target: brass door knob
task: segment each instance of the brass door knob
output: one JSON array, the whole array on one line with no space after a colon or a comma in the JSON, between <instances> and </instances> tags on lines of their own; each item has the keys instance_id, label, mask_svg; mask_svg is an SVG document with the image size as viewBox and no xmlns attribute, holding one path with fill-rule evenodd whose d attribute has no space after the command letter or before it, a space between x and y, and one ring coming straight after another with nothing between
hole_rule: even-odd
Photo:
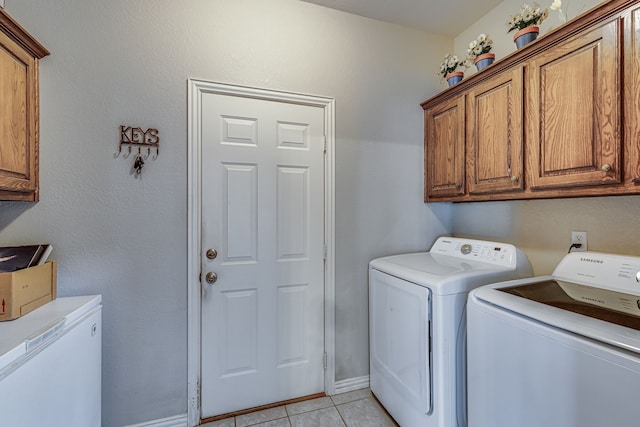
<instances>
[{"instance_id":1,"label":"brass door knob","mask_svg":"<svg viewBox=\"0 0 640 427\"><path fill-rule=\"evenodd\" d=\"M611 165L607 164L603 164L605 165L602 165L601 170L603 172L607 172L611 171L612 168Z\"/></svg>"},{"instance_id":2,"label":"brass door knob","mask_svg":"<svg viewBox=\"0 0 640 427\"><path fill-rule=\"evenodd\" d=\"M510 180L514 183L516 183L518 181L518 177L514 175L515 176L511 176Z\"/></svg>"}]
</instances>

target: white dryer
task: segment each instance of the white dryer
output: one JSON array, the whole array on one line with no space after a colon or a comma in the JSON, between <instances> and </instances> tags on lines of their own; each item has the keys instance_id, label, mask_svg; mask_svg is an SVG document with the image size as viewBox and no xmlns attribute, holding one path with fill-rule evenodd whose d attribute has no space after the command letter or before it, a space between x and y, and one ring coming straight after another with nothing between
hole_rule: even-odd
<instances>
[{"instance_id":1,"label":"white dryer","mask_svg":"<svg viewBox=\"0 0 640 427\"><path fill-rule=\"evenodd\" d=\"M470 427L528 427L551 426L574 427L633 426L640 425L640 309L640 258L589 252L567 254L552 275L489 285L472 291L468 298L468 415Z\"/></svg>"},{"instance_id":2,"label":"white dryer","mask_svg":"<svg viewBox=\"0 0 640 427\"><path fill-rule=\"evenodd\" d=\"M471 289L487 283L531 276L532 270L526 254L509 244L450 237L439 237L429 252L392 256L371 260L369 268L370 370L370 386L373 393L396 421L403 427L461 427L466 425L465 388L465 335L466 327L465 306L468 293Z\"/></svg>"}]
</instances>

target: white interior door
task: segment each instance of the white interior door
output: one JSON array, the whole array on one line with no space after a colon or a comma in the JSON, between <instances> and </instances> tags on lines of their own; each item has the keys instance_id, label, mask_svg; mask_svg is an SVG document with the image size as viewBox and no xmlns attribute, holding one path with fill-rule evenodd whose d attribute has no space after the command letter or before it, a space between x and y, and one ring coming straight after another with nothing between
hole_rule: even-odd
<instances>
[{"instance_id":1,"label":"white interior door","mask_svg":"<svg viewBox=\"0 0 640 427\"><path fill-rule=\"evenodd\" d=\"M201 103L202 160L201 171L202 224L201 251L203 293L201 309L201 414L203 418L312 394L323 392L324 315L324 111L318 107L213 93L203 93ZM206 284L207 273L218 275L215 284ZM213 260L207 257L208 249L214 249L218 254Z\"/></svg>"}]
</instances>

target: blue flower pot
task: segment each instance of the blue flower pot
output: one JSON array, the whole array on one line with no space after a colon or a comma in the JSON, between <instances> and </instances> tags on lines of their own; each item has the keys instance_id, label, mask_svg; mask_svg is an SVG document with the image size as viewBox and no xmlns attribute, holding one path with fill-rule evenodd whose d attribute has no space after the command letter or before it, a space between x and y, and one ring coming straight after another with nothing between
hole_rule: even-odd
<instances>
[{"instance_id":1,"label":"blue flower pot","mask_svg":"<svg viewBox=\"0 0 640 427\"><path fill-rule=\"evenodd\" d=\"M478 71L479 71L490 65L494 62L495 58L495 54L490 53L486 53L478 56L474 61L475 64Z\"/></svg>"},{"instance_id":2,"label":"blue flower pot","mask_svg":"<svg viewBox=\"0 0 640 427\"><path fill-rule=\"evenodd\" d=\"M522 48L522 47L536 39L539 33L539 27L534 26L528 27L521 30L517 32L514 36L514 41L518 49Z\"/></svg>"},{"instance_id":3,"label":"blue flower pot","mask_svg":"<svg viewBox=\"0 0 640 427\"><path fill-rule=\"evenodd\" d=\"M463 78L463 72L453 72L449 74L448 74L446 78L447 81L449 86L452 86L460 82Z\"/></svg>"}]
</instances>

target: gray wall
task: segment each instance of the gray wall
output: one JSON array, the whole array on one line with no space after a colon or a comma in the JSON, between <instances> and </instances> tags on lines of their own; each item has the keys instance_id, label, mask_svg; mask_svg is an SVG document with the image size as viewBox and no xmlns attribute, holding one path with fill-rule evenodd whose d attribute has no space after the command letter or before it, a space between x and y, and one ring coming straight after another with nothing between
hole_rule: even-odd
<instances>
[{"instance_id":1,"label":"gray wall","mask_svg":"<svg viewBox=\"0 0 640 427\"><path fill-rule=\"evenodd\" d=\"M607 197L475 203L455 205L454 212L454 229L456 235L486 237L515 244L524 250L532 264L536 275L550 274L569 249L572 230L588 232L588 247L589 251L620 253L640 256L640 227L638 227L638 215L640 211L640 196Z\"/></svg>"},{"instance_id":2,"label":"gray wall","mask_svg":"<svg viewBox=\"0 0 640 427\"><path fill-rule=\"evenodd\" d=\"M452 40L292 0L108 0L7 0L5 9L53 53L41 62L41 201L36 204L0 203L0 245L51 242L55 248L52 258L59 260L59 296L100 293L104 296L103 426L122 426L186 413L186 379L187 117L187 78L193 78L336 97L336 380L348 379L368 374L367 261L380 255L426 249L437 235L451 230L451 204L428 205L422 204L422 111L418 104L444 87L435 77L441 57L452 47ZM131 174L132 159L116 157L120 124L160 129L160 155L156 161L148 161L140 177Z\"/></svg>"}]
</instances>

